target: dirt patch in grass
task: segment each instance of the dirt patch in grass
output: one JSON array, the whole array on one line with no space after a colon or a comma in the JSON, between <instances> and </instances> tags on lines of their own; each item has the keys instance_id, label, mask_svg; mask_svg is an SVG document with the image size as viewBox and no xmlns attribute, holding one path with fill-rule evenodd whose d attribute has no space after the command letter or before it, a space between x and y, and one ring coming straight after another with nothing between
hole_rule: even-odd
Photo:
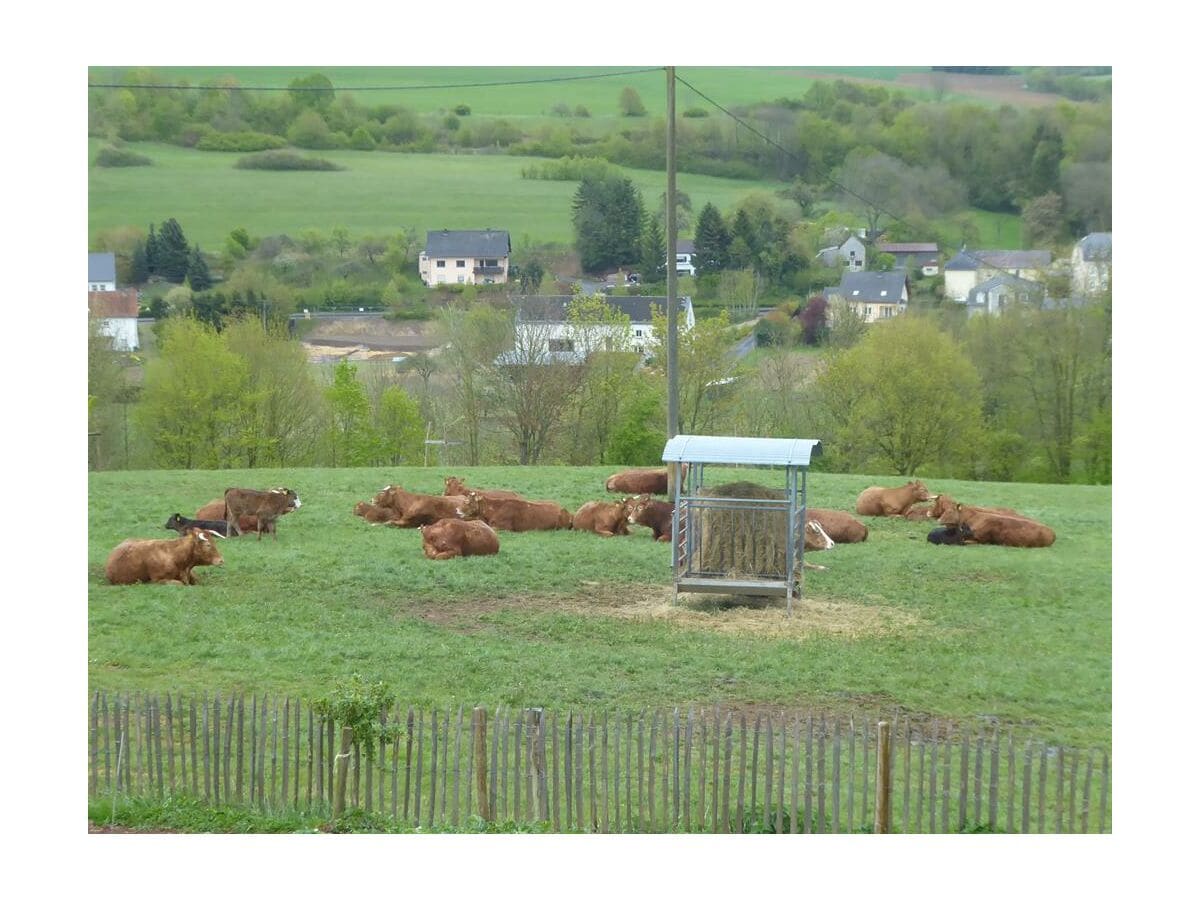
<instances>
[{"instance_id":1,"label":"dirt patch in grass","mask_svg":"<svg viewBox=\"0 0 1200 900\"><path fill-rule=\"evenodd\" d=\"M793 615L789 618L783 601L773 598L683 594L676 605L673 601L673 588L666 586L587 584L579 594L564 596L527 596L480 599L457 603L424 602L409 612L417 618L467 635L485 628L488 616L506 612L563 613L647 622L661 622L683 629L728 634L800 640L818 636L834 636L852 639L909 634L926 629L919 617L907 610L839 601L831 598L809 597L793 601Z\"/></svg>"}]
</instances>

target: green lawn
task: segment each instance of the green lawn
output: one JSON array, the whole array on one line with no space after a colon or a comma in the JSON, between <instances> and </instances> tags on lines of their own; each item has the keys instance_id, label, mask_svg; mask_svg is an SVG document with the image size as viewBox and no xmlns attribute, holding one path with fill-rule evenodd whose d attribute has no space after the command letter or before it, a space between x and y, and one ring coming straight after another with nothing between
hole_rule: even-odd
<instances>
[{"instance_id":1,"label":"green lawn","mask_svg":"<svg viewBox=\"0 0 1200 900\"><path fill-rule=\"evenodd\" d=\"M578 183L521 179L520 170L540 161L528 157L340 151L314 152L347 168L339 172L293 172L234 169L239 154L205 152L164 145L130 145L155 161L151 167L89 168L89 233L117 226L145 227L174 216L191 242L210 252L219 249L231 229L244 225L252 235L291 234L312 226L327 234L335 226L345 226L352 235L391 233L402 227L415 227L422 236L426 230L496 228L508 230L515 244L526 238L536 242L572 242L571 201ZM679 174L678 189L688 193L697 212L708 201L725 210L752 191L775 191L779 184ZM646 206L654 208L666 187L663 172L624 170L642 192ZM89 154L93 155L100 144L89 140Z\"/></svg>"},{"instance_id":2,"label":"green lawn","mask_svg":"<svg viewBox=\"0 0 1200 900\"><path fill-rule=\"evenodd\" d=\"M274 471L92 472L89 483L89 688L189 692L271 691L315 698L353 671L389 681L402 701L424 706L477 703L622 710L690 704L765 704L830 709L895 709L970 723L984 715L1069 745L1111 748L1111 488L939 481L931 486L964 501L1014 506L1054 526L1059 540L1049 549L932 546L924 540L928 525L871 519L868 543L840 546L820 556L828 571L808 573L806 595L789 622L780 608L686 596L679 607L669 605L668 547L651 541L645 529L615 540L574 532L503 534L499 556L434 563L422 557L418 532L365 525L350 509L391 481L418 490L439 490L446 471L435 469ZM245 538L221 543L225 566L198 570L199 586L108 586L102 577L106 555L125 537L167 537L161 525L173 511L189 514L231 485L294 487L304 507L280 521L278 540ZM458 469L472 485L512 488L571 507L602 496L608 468ZM850 510L861 488L900 479L813 473L809 504Z\"/></svg>"}]
</instances>

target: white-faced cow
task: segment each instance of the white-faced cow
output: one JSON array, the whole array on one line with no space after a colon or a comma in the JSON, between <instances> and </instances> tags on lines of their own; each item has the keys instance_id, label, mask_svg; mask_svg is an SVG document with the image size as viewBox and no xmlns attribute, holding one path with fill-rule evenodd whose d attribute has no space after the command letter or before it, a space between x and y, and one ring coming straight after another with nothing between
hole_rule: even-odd
<instances>
[{"instance_id":1,"label":"white-faced cow","mask_svg":"<svg viewBox=\"0 0 1200 900\"><path fill-rule=\"evenodd\" d=\"M431 524L419 526L425 556L432 560L444 560L460 556L493 555L499 552L499 539L494 529L483 521L445 518Z\"/></svg>"},{"instance_id":2,"label":"white-faced cow","mask_svg":"<svg viewBox=\"0 0 1200 900\"><path fill-rule=\"evenodd\" d=\"M210 533L193 528L180 538L156 540L131 539L124 541L113 550L106 561L105 576L112 585L125 585L139 583L162 583L192 585L197 583L192 568L202 565L222 566L223 560Z\"/></svg>"},{"instance_id":3,"label":"white-faced cow","mask_svg":"<svg viewBox=\"0 0 1200 900\"><path fill-rule=\"evenodd\" d=\"M239 520L242 515L254 515L258 521L258 539L260 540L264 530L270 533L277 539L275 524L276 519L294 509L300 508L301 502L294 490L283 488L260 490L237 488L230 488L225 491L225 519L230 525L230 531L241 535Z\"/></svg>"},{"instance_id":4,"label":"white-faced cow","mask_svg":"<svg viewBox=\"0 0 1200 900\"><path fill-rule=\"evenodd\" d=\"M849 514L838 510L819 508L807 508L806 513L806 521L813 521L818 522L831 539L837 543L850 543L863 542L867 540L868 530L867 526Z\"/></svg>"},{"instance_id":5,"label":"white-faced cow","mask_svg":"<svg viewBox=\"0 0 1200 900\"><path fill-rule=\"evenodd\" d=\"M900 487L888 488L873 486L862 491L856 500L856 511L859 515L880 516L904 516L916 502L935 499L920 480L914 480Z\"/></svg>"}]
</instances>

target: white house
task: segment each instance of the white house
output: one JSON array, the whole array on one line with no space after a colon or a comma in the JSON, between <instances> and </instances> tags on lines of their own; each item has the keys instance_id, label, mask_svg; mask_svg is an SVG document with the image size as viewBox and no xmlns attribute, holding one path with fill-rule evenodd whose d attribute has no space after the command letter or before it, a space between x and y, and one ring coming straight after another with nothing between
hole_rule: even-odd
<instances>
[{"instance_id":1,"label":"white house","mask_svg":"<svg viewBox=\"0 0 1200 900\"><path fill-rule=\"evenodd\" d=\"M516 298L516 327L518 331L518 346L522 348L522 356L550 354L549 359L581 361L590 348L581 345L582 340L591 339L598 343L611 345L601 330L585 337L569 323L568 310L572 296L532 296ZM651 348L654 338L652 310L657 309L665 315L667 298L663 296L604 296L605 303L629 317L628 342L633 350L644 355ZM681 331L690 330L696 322L690 297L679 297L679 327ZM500 361L513 361L512 354L505 354Z\"/></svg>"},{"instance_id":2,"label":"white house","mask_svg":"<svg viewBox=\"0 0 1200 900\"><path fill-rule=\"evenodd\" d=\"M694 241L686 239L681 239L677 241L676 254L676 273L692 276L696 274Z\"/></svg>"},{"instance_id":3,"label":"white house","mask_svg":"<svg viewBox=\"0 0 1200 900\"><path fill-rule=\"evenodd\" d=\"M1110 286L1111 280L1112 252L1112 232L1090 234L1078 241L1072 251L1071 268L1072 292L1078 295L1101 293Z\"/></svg>"},{"instance_id":4,"label":"white house","mask_svg":"<svg viewBox=\"0 0 1200 900\"><path fill-rule=\"evenodd\" d=\"M887 272L844 272L839 286L826 288L824 294L827 301L846 302L866 323L872 323L902 314L906 311L909 297L907 277L903 270L894 270Z\"/></svg>"},{"instance_id":5,"label":"white house","mask_svg":"<svg viewBox=\"0 0 1200 900\"><path fill-rule=\"evenodd\" d=\"M839 246L833 246L825 248L818 252L817 256L821 263L829 268L838 265L839 258L848 271L861 271L865 268L866 260L866 250L862 240L855 236L850 236Z\"/></svg>"},{"instance_id":6,"label":"white house","mask_svg":"<svg viewBox=\"0 0 1200 900\"><path fill-rule=\"evenodd\" d=\"M89 271L88 288L89 292L98 291L111 291L116 290L115 254L111 252L88 253L88 263Z\"/></svg>"},{"instance_id":7,"label":"white house","mask_svg":"<svg viewBox=\"0 0 1200 900\"><path fill-rule=\"evenodd\" d=\"M1040 280L1042 273L1051 265L1051 252L1039 250L980 250L970 251L964 248L945 264L944 271L944 289L946 298L961 302L965 301L970 290L993 276L1006 273L1013 276L1029 280Z\"/></svg>"},{"instance_id":8,"label":"white house","mask_svg":"<svg viewBox=\"0 0 1200 900\"><path fill-rule=\"evenodd\" d=\"M445 230L427 232L427 244L419 256L419 273L424 283L429 286L444 284L507 284L511 249L508 231L487 229L454 231Z\"/></svg>"},{"instance_id":9,"label":"white house","mask_svg":"<svg viewBox=\"0 0 1200 900\"><path fill-rule=\"evenodd\" d=\"M139 347L137 326L138 310L138 295L135 289L108 289L88 292L88 306L89 316L98 319L100 333L111 336L113 349L126 352L137 351Z\"/></svg>"}]
</instances>

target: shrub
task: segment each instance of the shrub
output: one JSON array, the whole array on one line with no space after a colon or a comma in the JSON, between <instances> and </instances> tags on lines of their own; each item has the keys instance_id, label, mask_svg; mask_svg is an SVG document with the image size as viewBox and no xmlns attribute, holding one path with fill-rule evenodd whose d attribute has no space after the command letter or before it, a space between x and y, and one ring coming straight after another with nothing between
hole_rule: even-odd
<instances>
[{"instance_id":1,"label":"shrub","mask_svg":"<svg viewBox=\"0 0 1200 900\"><path fill-rule=\"evenodd\" d=\"M282 137L256 132L211 132L201 137L195 144L196 149L221 152L253 152L283 148L288 144Z\"/></svg>"},{"instance_id":2,"label":"shrub","mask_svg":"<svg viewBox=\"0 0 1200 900\"><path fill-rule=\"evenodd\" d=\"M471 114L471 110L469 106L465 104L460 104L455 106L453 111L456 116L468 116Z\"/></svg>"},{"instance_id":3,"label":"shrub","mask_svg":"<svg viewBox=\"0 0 1200 900\"><path fill-rule=\"evenodd\" d=\"M278 170L282 171L291 170L338 171L345 168L322 158L306 157L289 150L273 150L242 157L235 164L236 168L247 169Z\"/></svg>"},{"instance_id":4,"label":"shrub","mask_svg":"<svg viewBox=\"0 0 1200 900\"><path fill-rule=\"evenodd\" d=\"M570 107L565 103L560 102L551 107L549 114L560 117L569 117L571 113Z\"/></svg>"},{"instance_id":5,"label":"shrub","mask_svg":"<svg viewBox=\"0 0 1200 900\"><path fill-rule=\"evenodd\" d=\"M587 107L580 104L575 107L574 114L576 117L583 118L590 118L590 112Z\"/></svg>"},{"instance_id":6,"label":"shrub","mask_svg":"<svg viewBox=\"0 0 1200 900\"><path fill-rule=\"evenodd\" d=\"M100 167L114 167L147 166L154 164L150 158L127 149L121 149L113 147L107 147L101 149L97 154L93 164Z\"/></svg>"},{"instance_id":7,"label":"shrub","mask_svg":"<svg viewBox=\"0 0 1200 900\"><path fill-rule=\"evenodd\" d=\"M350 145L352 149L369 151L375 149L376 145L376 141L366 127L360 125L355 129L350 138Z\"/></svg>"},{"instance_id":8,"label":"shrub","mask_svg":"<svg viewBox=\"0 0 1200 900\"><path fill-rule=\"evenodd\" d=\"M699 107L690 107L683 112L681 116L688 118L699 118L706 117L710 114L707 110Z\"/></svg>"}]
</instances>

